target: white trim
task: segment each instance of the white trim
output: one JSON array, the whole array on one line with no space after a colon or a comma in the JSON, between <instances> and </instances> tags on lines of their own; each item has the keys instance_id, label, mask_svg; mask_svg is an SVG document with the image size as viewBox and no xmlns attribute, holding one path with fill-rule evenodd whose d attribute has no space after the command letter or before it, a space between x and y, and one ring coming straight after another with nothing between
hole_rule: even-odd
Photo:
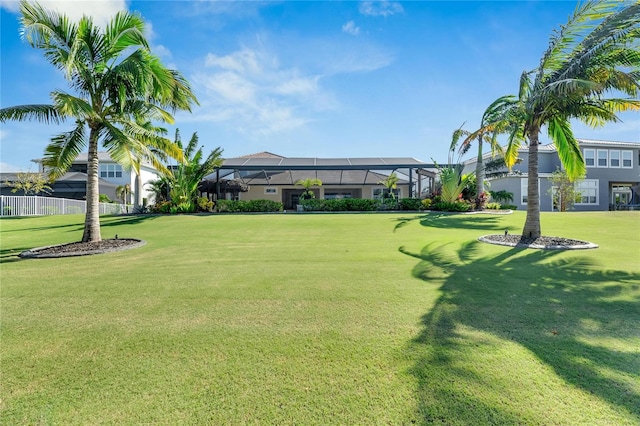
<instances>
[{"instance_id":1,"label":"white trim","mask_svg":"<svg viewBox=\"0 0 640 426\"><path fill-rule=\"evenodd\" d=\"M609 153L607 149L599 149L597 150L596 163L596 167L599 168L608 168L609 166ZM605 163L606 164L602 165L600 163L600 158L601 160L600 154L602 153L606 154L604 159Z\"/></svg>"},{"instance_id":2,"label":"white trim","mask_svg":"<svg viewBox=\"0 0 640 426\"><path fill-rule=\"evenodd\" d=\"M629 150L623 150L621 151L620 166L622 168L633 168L633 151ZM625 154L628 154L629 156L628 160L630 161L630 165L625 167L624 163L625 159Z\"/></svg>"},{"instance_id":3,"label":"white trim","mask_svg":"<svg viewBox=\"0 0 640 426\"><path fill-rule=\"evenodd\" d=\"M586 202L581 201L574 204L579 205L599 205L599 179L585 179L575 183L576 190L582 193L583 199L587 198ZM591 201L591 197L594 197L595 201Z\"/></svg>"},{"instance_id":4,"label":"white trim","mask_svg":"<svg viewBox=\"0 0 640 426\"><path fill-rule=\"evenodd\" d=\"M621 151L619 150L609 150L609 167L612 168L620 168L621 166ZM613 165L614 160L617 160L618 164L619 165ZM617 158L614 158L614 153L617 153Z\"/></svg>"},{"instance_id":5,"label":"white trim","mask_svg":"<svg viewBox=\"0 0 640 426\"><path fill-rule=\"evenodd\" d=\"M596 167L596 150L594 149L585 148L583 151L584 158L585 162L585 166L588 168L592 168ZM589 165L587 161L588 159L592 159L593 164ZM588 153L591 153L591 156L588 155Z\"/></svg>"}]
</instances>

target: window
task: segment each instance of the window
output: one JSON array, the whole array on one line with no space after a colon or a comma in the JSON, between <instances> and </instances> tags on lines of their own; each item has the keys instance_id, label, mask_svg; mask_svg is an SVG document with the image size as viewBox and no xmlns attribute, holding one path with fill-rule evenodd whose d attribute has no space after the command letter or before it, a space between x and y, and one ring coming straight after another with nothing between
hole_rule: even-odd
<instances>
[{"instance_id":1,"label":"window","mask_svg":"<svg viewBox=\"0 0 640 426\"><path fill-rule=\"evenodd\" d=\"M123 171L122 166L118 164L100 164L99 168L100 170L100 178L121 178Z\"/></svg>"},{"instance_id":2,"label":"window","mask_svg":"<svg viewBox=\"0 0 640 426\"><path fill-rule=\"evenodd\" d=\"M589 205L598 204L598 193L599 179L586 179L576 183L576 190L582 194L582 201L575 203L581 205Z\"/></svg>"},{"instance_id":3,"label":"window","mask_svg":"<svg viewBox=\"0 0 640 426\"><path fill-rule=\"evenodd\" d=\"M584 149L584 158L586 167L595 167L595 150L593 149Z\"/></svg>"},{"instance_id":4,"label":"window","mask_svg":"<svg viewBox=\"0 0 640 426\"><path fill-rule=\"evenodd\" d=\"M388 198L390 193L388 188L374 188L372 194L374 199ZM393 190L394 195L395 194L396 198L401 198L401 190L402 189L398 188Z\"/></svg>"},{"instance_id":5,"label":"window","mask_svg":"<svg viewBox=\"0 0 640 426\"><path fill-rule=\"evenodd\" d=\"M521 204L526 205L528 202L528 178L521 178ZM538 191L540 187L540 180L538 180Z\"/></svg>"},{"instance_id":6,"label":"window","mask_svg":"<svg viewBox=\"0 0 640 426\"><path fill-rule=\"evenodd\" d=\"M632 168L632 151L621 151L622 159L622 167L625 168Z\"/></svg>"},{"instance_id":7,"label":"window","mask_svg":"<svg viewBox=\"0 0 640 426\"><path fill-rule=\"evenodd\" d=\"M264 193L267 194L278 194L277 187L267 187L265 188L264 189Z\"/></svg>"},{"instance_id":8,"label":"window","mask_svg":"<svg viewBox=\"0 0 640 426\"><path fill-rule=\"evenodd\" d=\"M606 150L597 150L597 167L605 168L608 167L608 151Z\"/></svg>"},{"instance_id":9,"label":"window","mask_svg":"<svg viewBox=\"0 0 640 426\"><path fill-rule=\"evenodd\" d=\"M609 161L610 167L615 168L619 168L620 166L620 151L618 150L610 150L609 153Z\"/></svg>"}]
</instances>

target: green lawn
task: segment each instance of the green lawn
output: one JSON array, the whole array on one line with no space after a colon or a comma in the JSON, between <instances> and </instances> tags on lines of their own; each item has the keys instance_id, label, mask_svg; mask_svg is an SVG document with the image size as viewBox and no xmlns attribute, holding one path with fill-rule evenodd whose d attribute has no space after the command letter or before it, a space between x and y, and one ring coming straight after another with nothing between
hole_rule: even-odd
<instances>
[{"instance_id":1,"label":"green lawn","mask_svg":"<svg viewBox=\"0 0 640 426\"><path fill-rule=\"evenodd\" d=\"M138 249L90 257L20 260L16 256L22 249L80 240L82 216L0 219L1 339L0 424L431 424L493 424L622 425L640 422L640 212L562 213L542 214L543 233L587 240L601 245L595 250L557 252L515 249L476 242L476 238L487 233L518 232L524 221L523 211L509 216L424 214L262 215L103 217L102 236L145 238L147 245Z\"/></svg>"}]
</instances>

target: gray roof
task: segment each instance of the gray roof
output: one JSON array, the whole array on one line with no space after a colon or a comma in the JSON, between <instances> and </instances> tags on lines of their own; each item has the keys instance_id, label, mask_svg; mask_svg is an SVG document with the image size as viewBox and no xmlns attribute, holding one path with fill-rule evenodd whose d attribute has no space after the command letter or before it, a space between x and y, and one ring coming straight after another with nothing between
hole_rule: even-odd
<instances>
[{"instance_id":1,"label":"gray roof","mask_svg":"<svg viewBox=\"0 0 640 426\"><path fill-rule=\"evenodd\" d=\"M411 168L432 168L433 164L425 163L414 158L392 157L358 158L306 158L264 157L248 156L225 159L220 169L232 169L248 171L255 170L360 170L391 170Z\"/></svg>"},{"instance_id":2,"label":"gray roof","mask_svg":"<svg viewBox=\"0 0 640 426\"><path fill-rule=\"evenodd\" d=\"M294 185L298 181L307 178L319 178L324 186L331 185L379 185L381 181L389 176L367 170L321 170L315 171L295 170L283 171L261 171L240 177L239 180L249 185ZM403 185L409 184L407 180L399 179L398 184Z\"/></svg>"}]
</instances>

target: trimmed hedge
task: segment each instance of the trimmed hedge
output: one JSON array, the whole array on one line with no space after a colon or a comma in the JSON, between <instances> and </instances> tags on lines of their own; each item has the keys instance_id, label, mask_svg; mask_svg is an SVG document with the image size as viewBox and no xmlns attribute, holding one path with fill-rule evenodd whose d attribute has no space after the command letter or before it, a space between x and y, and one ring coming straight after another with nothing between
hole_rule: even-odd
<instances>
[{"instance_id":1,"label":"trimmed hedge","mask_svg":"<svg viewBox=\"0 0 640 426\"><path fill-rule=\"evenodd\" d=\"M305 211L366 211L389 210L420 210L422 206L420 199L410 198L404 198L397 201L393 199L383 199L379 200L373 199L344 198L342 199L321 199L301 200L301 204Z\"/></svg>"},{"instance_id":2,"label":"trimmed hedge","mask_svg":"<svg viewBox=\"0 0 640 426\"><path fill-rule=\"evenodd\" d=\"M216 204L217 210L219 212L278 212L283 211L283 203L269 200L251 200L247 201L243 200L218 200Z\"/></svg>"}]
</instances>

